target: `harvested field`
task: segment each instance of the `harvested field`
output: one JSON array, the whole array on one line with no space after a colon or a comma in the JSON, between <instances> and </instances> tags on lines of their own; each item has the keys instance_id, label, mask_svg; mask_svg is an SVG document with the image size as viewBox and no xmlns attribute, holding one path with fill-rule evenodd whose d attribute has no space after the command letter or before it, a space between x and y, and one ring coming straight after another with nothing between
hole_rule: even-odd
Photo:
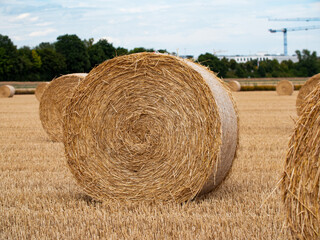
<instances>
[{"instance_id":1,"label":"harvested field","mask_svg":"<svg viewBox=\"0 0 320 240\"><path fill-rule=\"evenodd\" d=\"M286 225L281 196L281 189L276 188L283 172L284 161L289 139L292 133L297 116L295 107L297 91L290 96L278 96L276 92L233 92L239 110L240 124L240 142L238 154L229 177L216 191L186 204L134 203L120 203L115 201L99 202L88 197L77 185L65 162L63 143L51 142L42 127L39 119L38 108L39 104L34 95L18 95L11 98L0 99L0 223L0 239L153 239L291 239Z\"/></svg>"}]
</instances>

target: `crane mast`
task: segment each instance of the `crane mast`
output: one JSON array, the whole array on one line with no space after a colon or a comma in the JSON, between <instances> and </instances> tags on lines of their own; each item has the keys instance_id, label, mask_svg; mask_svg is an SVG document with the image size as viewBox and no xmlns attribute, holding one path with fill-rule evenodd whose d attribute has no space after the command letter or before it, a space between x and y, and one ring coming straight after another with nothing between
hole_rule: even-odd
<instances>
[{"instance_id":1,"label":"crane mast","mask_svg":"<svg viewBox=\"0 0 320 240\"><path fill-rule=\"evenodd\" d=\"M284 40L284 55L287 56L287 32L290 31L294 31L307 30L316 29L320 29L320 26L307 26L303 27L288 28L276 29L270 29L268 30L272 33L281 32L283 32Z\"/></svg>"}]
</instances>

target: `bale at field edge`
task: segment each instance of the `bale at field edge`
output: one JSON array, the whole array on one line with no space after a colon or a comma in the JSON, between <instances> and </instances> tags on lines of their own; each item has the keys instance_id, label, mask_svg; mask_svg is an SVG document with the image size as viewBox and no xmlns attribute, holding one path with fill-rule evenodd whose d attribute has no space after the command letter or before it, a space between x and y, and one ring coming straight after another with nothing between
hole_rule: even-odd
<instances>
[{"instance_id":1,"label":"bale at field edge","mask_svg":"<svg viewBox=\"0 0 320 240\"><path fill-rule=\"evenodd\" d=\"M240 91L241 89L241 84L237 81L233 80L228 82L227 83L227 84L231 91L236 92Z\"/></svg>"},{"instance_id":2,"label":"bale at field edge","mask_svg":"<svg viewBox=\"0 0 320 240\"><path fill-rule=\"evenodd\" d=\"M17 88L16 90L15 88L15 93L16 95L27 94L35 94L35 89L33 88Z\"/></svg>"},{"instance_id":3,"label":"bale at field edge","mask_svg":"<svg viewBox=\"0 0 320 240\"><path fill-rule=\"evenodd\" d=\"M84 79L87 74L83 73L75 73L61 76L52 80L49 84L45 89L41 97L39 108L39 114L42 125L51 140L61 142L63 141L63 137L62 124L65 108L70 98L72 97L73 91L80 81Z\"/></svg>"},{"instance_id":4,"label":"bale at field edge","mask_svg":"<svg viewBox=\"0 0 320 240\"><path fill-rule=\"evenodd\" d=\"M287 80L282 80L279 82L278 83L276 87L276 91L278 94L279 95L292 95L292 94L294 91L294 87L293 83Z\"/></svg>"},{"instance_id":5,"label":"bale at field edge","mask_svg":"<svg viewBox=\"0 0 320 240\"><path fill-rule=\"evenodd\" d=\"M4 85L0 86L0 97L3 98L10 98L14 96L15 92L15 88L13 86L9 85Z\"/></svg>"},{"instance_id":6,"label":"bale at field edge","mask_svg":"<svg viewBox=\"0 0 320 240\"><path fill-rule=\"evenodd\" d=\"M35 91L35 97L36 97L39 102L41 98L43 93L48 86L49 84L49 82L41 82L43 83L39 83L36 88Z\"/></svg>"}]
</instances>

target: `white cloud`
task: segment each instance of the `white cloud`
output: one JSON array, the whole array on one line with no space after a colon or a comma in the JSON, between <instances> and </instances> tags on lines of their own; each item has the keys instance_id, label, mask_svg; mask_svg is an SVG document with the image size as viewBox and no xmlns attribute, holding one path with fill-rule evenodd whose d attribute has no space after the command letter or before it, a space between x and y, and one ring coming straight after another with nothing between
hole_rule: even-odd
<instances>
[{"instance_id":1,"label":"white cloud","mask_svg":"<svg viewBox=\"0 0 320 240\"><path fill-rule=\"evenodd\" d=\"M35 24L37 26L42 26L40 27L48 26L54 24L51 22L44 22Z\"/></svg>"},{"instance_id":2,"label":"white cloud","mask_svg":"<svg viewBox=\"0 0 320 240\"><path fill-rule=\"evenodd\" d=\"M55 32L58 30L51 28L41 31L35 31L30 33L29 36L32 37L45 36L53 32Z\"/></svg>"},{"instance_id":3,"label":"white cloud","mask_svg":"<svg viewBox=\"0 0 320 240\"><path fill-rule=\"evenodd\" d=\"M18 22L35 22L39 20L39 17L37 16L31 15L31 13L22 13L17 16L10 19L9 17L9 21Z\"/></svg>"},{"instance_id":4,"label":"white cloud","mask_svg":"<svg viewBox=\"0 0 320 240\"><path fill-rule=\"evenodd\" d=\"M36 21L40 18L38 17L33 17L29 19L31 20L29 21L34 22Z\"/></svg>"},{"instance_id":5,"label":"white cloud","mask_svg":"<svg viewBox=\"0 0 320 240\"><path fill-rule=\"evenodd\" d=\"M11 36L13 40L17 41L21 41L26 39L25 38L21 36L16 35L12 35L14 36Z\"/></svg>"},{"instance_id":6,"label":"white cloud","mask_svg":"<svg viewBox=\"0 0 320 240\"><path fill-rule=\"evenodd\" d=\"M139 7L127 8L119 8L120 12L127 13L138 13L153 12L162 10L172 8L168 5L150 5L148 6Z\"/></svg>"},{"instance_id":7,"label":"white cloud","mask_svg":"<svg viewBox=\"0 0 320 240\"><path fill-rule=\"evenodd\" d=\"M30 16L30 13L24 13L19 15L15 18L18 20L21 20L27 18L31 17Z\"/></svg>"}]
</instances>

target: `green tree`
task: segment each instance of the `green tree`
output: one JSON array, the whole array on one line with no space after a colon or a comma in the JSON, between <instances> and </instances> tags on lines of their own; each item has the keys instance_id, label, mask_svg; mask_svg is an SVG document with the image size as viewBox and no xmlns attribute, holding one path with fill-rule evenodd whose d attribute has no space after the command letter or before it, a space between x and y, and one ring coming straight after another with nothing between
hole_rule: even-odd
<instances>
[{"instance_id":1,"label":"green tree","mask_svg":"<svg viewBox=\"0 0 320 240\"><path fill-rule=\"evenodd\" d=\"M237 63L234 59L231 59L230 62L230 68L231 70L235 70L236 69Z\"/></svg>"},{"instance_id":2,"label":"green tree","mask_svg":"<svg viewBox=\"0 0 320 240\"><path fill-rule=\"evenodd\" d=\"M281 77L281 68L279 63L278 60L274 59L275 60L267 60L268 64L269 64L269 68L271 73L271 77Z\"/></svg>"},{"instance_id":3,"label":"green tree","mask_svg":"<svg viewBox=\"0 0 320 240\"><path fill-rule=\"evenodd\" d=\"M129 54L135 53L146 52L154 52L155 50L153 48L149 49L147 49L143 47L139 47L135 48L129 51Z\"/></svg>"},{"instance_id":4,"label":"green tree","mask_svg":"<svg viewBox=\"0 0 320 240\"><path fill-rule=\"evenodd\" d=\"M116 50L112 44L110 43L105 39L102 39L98 41L95 45L99 46L103 51L106 57L105 61L106 59L110 59L113 58L115 54L115 50Z\"/></svg>"},{"instance_id":5,"label":"green tree","mask_svg":"<svg viewBox=\"0 0 320 240\"><path fill-rule=\"evenodd\" d=\"M25 46L18 49L18 61L17 68L18 72L16 74L16 80L23 81L37 81L41 80L40 77L40 70L42 63L41 58L36 51L37 50L32 50L27 46Z\"/></svg>"},{"instance_id":6,"label":"green tree","mask_svg":"<svg viewBox=\"0 0 320 240\"><path fill-rule=\"evenodd\" d=\"M91 67L95 67L94 66L99 64L108 59L110 59L114 57L116 50L111 43L110 43L105 39L101 39L95 44L91 45L88 49L89 59L90 59Z\"/></svg>"},{"instance_id":7,"label":"green tree","mask_svg":"<svg viewBox=\"0 0 320 240\"><path fill-rule=\"evenodd\" d=\"M78 73L85 72L89 71L90 67L89 55L88 54L85 45L77 35L70 35L66 34L58 37L55 46L56 51L64 56L67 68L65 73Z\"/></svg>"},{"instance_id":8,"label":"green tree","mask_svg":"<svg viewBox=\"0 0 320 240\"><path fill-rule=\"evenodd\" d=\"M317 55L315 51L311 53L310 52L309 50L304 49L302 52L302 53L298 50L296 51L299 61L300 62L296 63L297 74L300 76L305 77L309 77L319 73L320 69L318 67L318 62Z\"/></svg>"},{"instance_id":9,"label":"green tree","mask_svg":"<svg viewBox=\"0 0 320 240\"><path fill-rule=\"evenodd\" d=\"M32 81L33 76L32 76L34 72L33 65L32 51L31 51L30 47L26 46L24 46L18 49L18 59L17 57L18 62L17 67L16 80L23 81Z\"/></svg>"},{"instance_id":10,"label":"green tree","mask_svg":"<svg viewBox=\"0 0 320 240\"><path fill-rule=\"evenodd\" d=\"M279 77L284 75L283 73L282 75L282 70L278 61L279 60L273 59L275 60L267 60L269 59L263 61L259 61L258 66L258 68L256 72L256 76L259 77Z\"/></svg>"},{"instance_id":11,"label":"green tree","mask_svg":"<svg viewBox=\"0 0 320 240\"><path fill-rule=\"evenodd\" d=\"M257 77L266 77L266 63L264 62L260 62L257 70Z\"/></svg>"},{"instance_id":12,"label":"green tree","mask_svg":"<svg viewBox=\"0 0 320 240\"><path fill-rule=\"evenodd\" d=\"M118 56L127 55L128 53L128 49L120 47L117 47L115 51L115 53L114 57Z\"/></svg>"},{"instance_id":13,"label":"green tree","mask_svg":"<svg viewBox=\"0 0 320 240\"><path fill-rule=\"evenodd\" d=\"M235 71L236 76L239 78L246 78L248 77L245 67L246 66L242 63L238 63L240 64L237 64Z\"/></svg>"},{"instance_id":14,"label":"green tree","mask_svg":"<svg viewBox=\"0 0 320 240\"><path fill-rule=\"evenodd\" d=\"M249 77L254 77L255 73L256 66L255 62L251 60L252 61L246 61L248 62L244 63L244 65L246 72L246 76Z\"/></svg>"},{"instance_id":15,"label":"green tree","mask_svg":"<svg viewBox=\"0 0 320 240\"><path fill-rule=\"evenodd\" d=\"M36 69L40 69L40 68L42 64L41 58L36 51L37 50L32 49L34 50L31 51L32 55L33 68Z\"/></svg>"},{"instance_id":16,"label":"green tree","mask_svg":"<svg viewBox=\"0 0 320 240\"><path fill-rule=\"evenodd\" d=\"M42 82L43 81L49 81L53 79L53 78L61 75L65 73L67 68L65 60L65 57L61 54L56 52L56 51L49 47L50 48L44 48L36 50L38 54L41 58L42 64L40 70L39 70Z\"/></svg>"},{"instance_id":17,"label":"green tree","mask_svg":"<svg viewBox=\"0 0 320 240\"><path fill-rule=\"evenodd\" d=\"M0 33L0 81L14 81L17 73L16 67L17 63L18 54L17 49L16 47L8 36L2 35Z\"/></svg>"},{"instance_id":18,"label":"green tree","mask_svg":"<svg viewBox=\"0 0 320 240\"><path fill-rule=\"evenodd\" d=\"M223 58L220 61L220 66L219 64L220 69L221 77L224 77L225 78L230 68L230 62L227 60L229 59Z\"/></svg>"},{"instance_id":19,"label":"green tree","mask_svg":"<svg viewBox=\"0 0 320 240\"><path fill-rule=\"evenodd\" d=\"M102 48L98 45L94 45L89 48L88 49L89 58L91 66L91 68L94 67L99 64L106 60L106 56Z\"/></svg>"},{"instance_id":20,"label":"green tree","mask_svg":"<svg viewBox=\"0 0 320 240\"><path fill-rule=\"evenodd\" d=\"M43 42L41 43L37 46L34 48L37 50L48 49L56 51L55 50L55 45L56 44L47 42Z\"/></svg>"},{"instance_id":21,"label":"green tree","mask_svg":"<svg viewBox=\"0 0 320 240\"><path fill-rule=\"evenodd\" d=\"M227 59L218 60L220 59L214 55L210 53L204 53L206 54L201 54L198 58L198 62L203 65L209 67L212 71L217 73L219 77L226 77L229 67L229 63Z\"/></svg>"},{"instance_id":22,"label":"green tree","mask_svg":"<svg viewBox=\"0 0 320 240\"><path fill-rule=\"evenodd\" d=\"M157 50L157 52L162 53L170 53L165 49L161 49Z\"/></svg>"},{"instance_id":23,"label":"green tree","mask_svg":"<svg viewBox=\"0 0 320 240\"><path fill-rule=\"evenodd\" d=\"M83 44L84 43L86 48L88 49L88 48L92 47L92 46L94 42L94 38L89 38L88 40L84 39L86 40L83 40Z\"/></svg>"}]
</instances>

